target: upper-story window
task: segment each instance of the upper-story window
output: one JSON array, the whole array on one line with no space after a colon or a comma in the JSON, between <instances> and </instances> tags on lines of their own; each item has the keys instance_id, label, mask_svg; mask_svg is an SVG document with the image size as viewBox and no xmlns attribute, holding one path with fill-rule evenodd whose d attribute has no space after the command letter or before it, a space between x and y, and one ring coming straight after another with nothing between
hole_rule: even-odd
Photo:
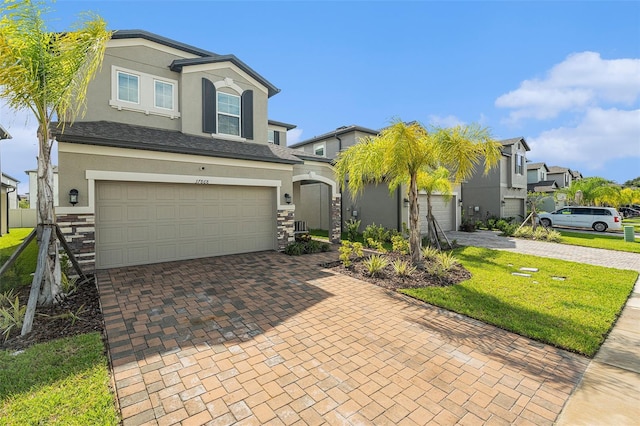
<instances>
[{"instance_id":1,"label":"upper-story window","mask_svg":"<svg viewBox=\"0 0 640 426\"><path fill-rule=\"evenodd\" d=\"M240 136L240 122L241 118L240 114L241 110L241 106L240 97L226 93L218 92L217 99L218 104L217 107L218 133L237 136Z\"/></svg>"},{"instance_id":2,"label":"upper-story window","mask_svg":"<svg viewBox=\"0 0 640 426\"><path fill-rule=\"evenodd\" d=\"M268 137L267 139L268 143L277 144L275 145L280 145L280 132L278 131L269 129L268 132Z\"/></svg>"},{"instance_id":3,"label":"upper-story window","mask_svg":"<svg viewBox=\"0 0 640 426\"><path fill-rule=\"evenodd\" d=\"M154 91L155 107L169 110L173 110L174 104L174 98L173 94L174 90L174 85L165 81L155 80L154 83Z\"/></svg>"},{"instance_id":4,"label":"upper-story window","mask_svg":"<svg viewBox=\"0 0 640 426\"><path fill-rule=\"evenodd\" d=\"M516 153L515 173L521 175L525 174L524 173L524 157L521 153Z\"/></svg>"},{"instance_id":5,"label":"upper-story window","mask_svg":"<svg viewBox=\"0 0 640 426\"><path fill-rule=\"evenodd\" d=\"M112 84L110 105L119 110L135 111L147 114L166 116L176 118L180 116L176 100L178 96L178 87L177 80L174 80L113 66L112 71Z\"/></svg>"},{"instance_id":6,"label":"upper-story window","mask_svg":"<svg viewBox=\"0 0 640 426\"><path fill-rule=\"evenodd\" d=\"M118 100L120 101L133 103L138 104L139 102L139 76L123 72L117 72L117 86Z\"/></svg>"},{"instance_id":7,"label":"upper-story window","mask_svg":"<svg viewBox=\"0 0 640 426\"><path fill-rule=\"evenodd\" d=\"M314 154L320 156L326 156L326 148L325 143L314 144Z\"/></svg>"}]
</instances>

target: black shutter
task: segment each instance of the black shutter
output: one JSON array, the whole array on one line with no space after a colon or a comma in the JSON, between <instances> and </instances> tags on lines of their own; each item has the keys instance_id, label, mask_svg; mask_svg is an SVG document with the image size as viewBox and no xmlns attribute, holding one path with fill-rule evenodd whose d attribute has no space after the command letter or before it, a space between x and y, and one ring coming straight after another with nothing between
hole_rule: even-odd
<instances>
[{"instance_id":1,"label":"black shutter","mask_svg":"<svg viewBox=\"0 0 640 426\"><path fill-rule=\"evenodd\" d=\"M242 129L241 136L248 139L253 139L253 90L247 90L243 92L241 99L242 100L241 105Z\"/></svg>"},{"instance_id":2,"label":"black shutter","mask_svg":"<svg viewBox=\"0 0 640 426\"><path fill-rule=\"evenodd\" d=\"M216 89L213 83L209 80L205 78L202 78L202 128L204 133L212 134L216 133Z\"/></svg>"},{"instance_id":3,"label":"black shutter","mask_svg":"<svg viewBox=\"0 0 640 426\"><path fill-rule=\"evenodd\" d=\"M278 131L274 131L274 144L279 145L280 145L280 132Z\"/></svg>"}]
</instances>

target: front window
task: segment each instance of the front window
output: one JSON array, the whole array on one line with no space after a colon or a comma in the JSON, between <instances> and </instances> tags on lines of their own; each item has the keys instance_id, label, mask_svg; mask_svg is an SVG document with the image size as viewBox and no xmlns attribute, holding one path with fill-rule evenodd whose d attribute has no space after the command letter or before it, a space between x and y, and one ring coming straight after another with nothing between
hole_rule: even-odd
<instances>
[{"instance_id":1,"label":"front window","mask_svg":"<svg viewBox=\"0 0 640 426\"><path fill-rule=\"evenodd\" d=\"M523 157L520 153L516 154L516 165L515 170L516 174L522 175L523 173Z\"/></svg>"},{"instance_id":2,"label":"front window","mask_svg":"<svg viewBox=\"0 0 640 426\"><path fill-rule=\"evenodd\" d=\"M314 145L314 154L320 156L325 156L325 144L324 143L320 144Z\"/></svg>"},{"instance_id":3,"label":"front window","mask_svg":"<svg viewBox=\"0 0 640 426\"><path fill-rule=\"evenodd\" d=\"M135 75L122 72L118 72L118 100L128 102L135 103L139 103L139 78Z\"/></svg>"},{"instance_id":4,"label":"front window","mask_svg":"<svg viewBox=\"0 0 640 426\"><path fill-rule=\"evenodd\" d=\"M269 143L275 143L275 131L273 130L268 130L268 139L267 139Z\"/></svg>"},{"instance_id":5,"label":"front window","mask_svg":"<svg viewBox=\"0 0 640 426\"><path fill-rule=\"evenodd\" d=\"M217 108L218 116L218 132L224 134L239 136L240 134L240 98L241 97L225 93L219 92L217 98L218 104Z\"/></svg>"},{"instance_id":6,"label":"front window","mask_svg":"<svg viewBox=\"0 0 640 426\"><path fill-rule=\"evenodd\" d=\"M161 81L155 80L154 84L155 98L155 107L160 108L171 110L173 109L173 84Z\"/></svg>"}]
</instances>

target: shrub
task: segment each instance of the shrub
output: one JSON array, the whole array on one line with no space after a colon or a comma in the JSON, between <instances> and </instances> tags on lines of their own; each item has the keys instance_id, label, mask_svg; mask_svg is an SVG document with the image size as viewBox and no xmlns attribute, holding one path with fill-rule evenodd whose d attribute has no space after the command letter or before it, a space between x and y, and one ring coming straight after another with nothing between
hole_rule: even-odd
<instances>
[{"instance_id":1,"label":"shrub","mask_svg":"<svg viewBox=\"0 0 640 426\"><path fill-rule=\"evenodd\" d=\"M304 243L300 242L294 242L287 245L284 250L284 253L288 255L302 255L304 252Z\"/></svg>"},{"instance_id":2,"label":"shrub","mask_svg":"<svg viewBox=\"0 0 640 426\"><path fill-rule=\"evenodd\" d=\"M305 239L291 243L284 248L284 253L290 255L296 255L311 254L321 252L326 252L330 250L330 244L314 240L310 238L305 238Z\"/></svg>"},{"instance_id":3,"label":"shrub","mask_svg":"<svg viewBox=\"0 0 640 426\"><path fill-rule=\"evenodd\" d=\"M392 265L394 271L398 276L405 277L410 275L417 270L415 266L414 266L408 261L398 259L394 261L393 260Z\"/></svg>"},{"instance_id":4,"label":"shrub","mask_svg":"<svg viewBox=\"0 0 640 426\"><path fill-rule=\"evenodd\" d=\"M387 251L383 245L383 243L379 241L375 240L369 237L366 241L366 246L380 252L384 253Z\"/></svg>"},{"instance_id":5,"label":"shrub","mask_svg":"<svg viewBox=\"0 0 640 426\"><path fill-rule=\"evenodd\" d=\"M7 306L0 307L0 330L5 337L5 341L7 340L13 328L22 328L27 306L26 305L20 306L19 298L16 296L14 302L9 302Z\"/></svg>"},{"instance_id":6,"label":"shrub","mask_svg":"<svg viewBox=\"0 0 640 426\"><path fill-rule=\"evenodd\" d=\"M460 231L467 232L474 232L477 228L476 229L476 225L472 220L464 219L463 219L461 224L460 227Z\"/></svg>"},{"instance_id":7,"label":"shrub","mask_svg":"<svg viewBox=\"0 0 640 426\"><path fill-rule=\"evenodd\" d=\"M345 223L347 235L347 239L352 242L356 241L357 237L358 237L359 229L361 222L361 220L356 220L352 218Z\"/></svg>"},{"instance_id":8,"label":"shrub","mask_svg":"<svg viewBox=\"0 0 640 426\"><path fill-rule=\"evenodd\" d=\"M363 257L363 249L362 244L358 242L343 241L339 249L339 258L342 262L345 267L348 267L352 265L351 257L354 255L357 257Z\"/></svg>"},{"instance_id":9,"label":"shrub","mask_svg":"<svg viewBox=\"0 0 640 426\"><path fill-rule=\"evenodd\" d=\"M452 252L442 252L438 254L437 259L437 263L439 263L444 271L444 272L448 272L452 270L455 266L459 264L458 259L454 256Z\"/></svg>"},{"instance_id":10,"label":"shrub","mask_svg":"<svg viewBox=\"0 0 640 426\"><path fill-rule=\"evenodd\" d=\"M392 250L399 253L404 255L408 254L410 250L409 241L405 239L402 235L395 235L391 238L392 244Z\"/></svg>"},{"instance_id":11,"label":"shrub","mask_svg":"<svg viewBox=\"0 0 640 426\"><path fill-rule=\"evenodd\" d=\"M367 259L363 263L367 270L370 276L375 276L379 274L389 263L389 262L384 256L380 255L372 255Z\"/></svg>"},{"instance_id":12,"label":"shrub","mask_svg":"<svg viewBox=\"0 0 640 426\"><path fill-rule=\"evenodd\" d=\"M522 238L538 240L542 241L555 242L559 242L561 238L561 234L554 230L550 230L545 228L541 226L538 226L535 231L529 226L522 226L518 231L514 233L514 236Z\"/></svg>"},{"instance_id":13,"label":"shrub","mask_svg":"<svg viewBox=\"0 0 640 426\"><path fill-rule=\"evenodd\" d=\"M390 241L390 233L382 226L377 225L375 223L368 225L365 229L363 233L363 238L365 242L371 239L377 242L383 243L389 241Z\"/></svg>"},{"instance_id":14,"label":"shrub","mask_svg":"<svg viewBox=\"0 0 640 426\"><path fill-rule=\"evenodd\" d=\"M424 259L429 260L436 260L439 254L439 250L433 247L429 246L426 246L422 248L422 255Z\"/></svg>"}]
</instances>

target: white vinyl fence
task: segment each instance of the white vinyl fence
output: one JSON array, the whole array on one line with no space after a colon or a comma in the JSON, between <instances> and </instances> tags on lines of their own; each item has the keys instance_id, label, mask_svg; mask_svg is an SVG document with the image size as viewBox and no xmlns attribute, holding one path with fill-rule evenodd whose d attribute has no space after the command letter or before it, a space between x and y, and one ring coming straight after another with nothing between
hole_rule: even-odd
<instances>
[{"instance_id":1,"label":"white vinyl fence","mask_svg":"<svg viewBox=\"0 0 640 426\"><path fill-rule=\"evenodd\" d=\"M35 227L37 223L37 218L36 213L38 212L34 209L9 209L9 228L28 228Z\"/></svg>"}]
</instances>

